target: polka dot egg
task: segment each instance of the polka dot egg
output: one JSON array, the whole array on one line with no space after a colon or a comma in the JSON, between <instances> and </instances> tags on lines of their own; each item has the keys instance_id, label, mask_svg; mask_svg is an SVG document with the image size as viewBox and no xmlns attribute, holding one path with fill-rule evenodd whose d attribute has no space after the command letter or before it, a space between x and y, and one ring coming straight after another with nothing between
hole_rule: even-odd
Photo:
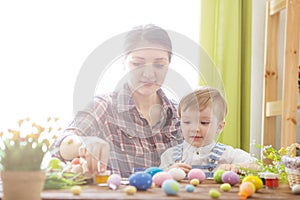
<instances>
[{"instance_id":1,"label":"polka dot egg","mask_svg":"<svg viewBox=\"0 0 300 200\"><path fill-rule=\"evenodd\" d=\"M201 182L204 181L206 177L206 176L203 170L195 168L193 169L191 169L188 174L188 179L190 180L194 179L198 179L200 183Z\"/></svg>"},{"instance_id":2,"label":"polka dot egg","mask_svg":"<svg viewBox=\"0 0 300 200\"><path fill-rule=\"evenodd\" d=\"M164 181L165 181L169 179L173 179L172 175L167 172L163 171L164 172L159 172L155 174L152 178L153 181L157 187L161 187Z\"/></svg>"},{"instance_id":3,"label":"polka dot egg","mask_svg":"<svg viewBox=\"0 0 300 200\"><path fill-rule=\"evenodd\" d=\"M152 186L152 179L151 175L145 172L137 172L133 174L129 177L129 185L134 186L138 189L136 190L146 190Z\"/></svg>"},{"instance_id":4,"label":"polka dot egg","mask_svg":"<svg viewBox=\"0 0 300 200\"><path fill-rule=\"evenodd\" d=\"M168 179L170 180L165 180L162 185L162 190L168 195L175 195L179 192L180 186L178 182L172 179Z\"/></svg>"}]
</instances>

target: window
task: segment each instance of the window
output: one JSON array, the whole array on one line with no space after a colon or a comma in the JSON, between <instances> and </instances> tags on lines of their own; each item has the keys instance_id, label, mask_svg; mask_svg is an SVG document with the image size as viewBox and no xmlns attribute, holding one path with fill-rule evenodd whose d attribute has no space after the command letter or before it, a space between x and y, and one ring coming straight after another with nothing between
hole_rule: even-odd
<instances>
[{"instance_id":1,"label":"window","mask_svg":"<svg viewBox=\"0 0 300 200\"><path fill-rule=\"evenodd\" d=\"M0 7L0 18L6 20L1 20L0 47L1 58L0 63L0 89L1 93L0 116L0 129L11 127L17 120L28 116L39 119L50 116L56 116L69 123L73 116L73 94L77 76L85 60L91 52L109 38L126 31L137 25L151 23L155 24L169 30L175 31L198 43L200 10L200 1L162 0L145 1L136 0L84 1L76 1L72 0L62 1L57 0L51 1L43 1L35 0L23 1L19 0L17 4L15 1L2 1ZM179 74L187 77L192 88L198 83L197 70L185 58L175 55L172 62L172 69L177 70ZM118 63L117 59L108 69L99 82L103 82L96 92L104 92L110 90L113 86L116 78L123 74L115 74L123 71L116 69Z\"/></svg>"}]
</instances>

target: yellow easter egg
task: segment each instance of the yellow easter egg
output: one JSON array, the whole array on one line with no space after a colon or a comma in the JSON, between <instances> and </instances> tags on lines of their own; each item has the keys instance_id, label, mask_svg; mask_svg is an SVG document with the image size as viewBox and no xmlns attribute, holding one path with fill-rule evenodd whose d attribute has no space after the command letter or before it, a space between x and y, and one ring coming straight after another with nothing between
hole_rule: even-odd
<instances>
[{"instance_id":1,"label":"yellow easter egg","mask_svg":"<svg viewBox=\"0 0 300 200\"><path fill-rule=\"evenodd\" d=\"M137 192L137 188L134 186L128 186L124 188L124 191L127 192L125 193L129 195L133 195Z\"/></svg>"},{"instance_id":2,"label":"yellow easter egg","mask_svg":"<svg viewBox=\"0 0 300 200\"><path fill-rule=\"evenodd\" d=\"M195 178L194 180L193 178L190 182L190 184L191 184L195 186L199 185L200 182L199 179Z\"/></svg>"},{"instance_id":3,"label":"yellow easter egg","mask_svg":"<svg viewBox=\"0 0 300 200\"><path fill-rule=\"evenodd\" d=\"M72 186L71 189L70 189L74 196L75 195L80 195L82 191L82 190L81 186Z\"/></svg>"}]
</instances>

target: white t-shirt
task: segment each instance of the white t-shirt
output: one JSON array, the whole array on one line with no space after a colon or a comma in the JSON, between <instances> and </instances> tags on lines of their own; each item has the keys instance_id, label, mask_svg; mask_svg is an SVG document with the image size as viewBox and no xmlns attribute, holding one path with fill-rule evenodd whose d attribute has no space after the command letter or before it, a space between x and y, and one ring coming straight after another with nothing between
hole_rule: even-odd
<instances>
[{"instance_id":1,"label":"white t-shirt","mask_svg":"<svg viewBox=\"0 0 300 200\"><path fill-rule=\"evenodd\" d=\"M185 141L183 143L183 153L181 162L184 163L191 165L204 165L208 164L209 160L209 156L211 151L215 145L217 143L213 143L203 147L199 147L199 148L193 146ZM232 146L225 145L225 149L221 156L219 162L218 160L218 165L223 164L230 164L247 163L251 163L255 162L256 159L250 155L250 154L243 150L237 148L233 148ZM175 163L174 152L175 150L179 148L175 146L168 149L161 155L161 161L160 168L164 169L169 167L170 166Z\"/></svg>"}]
</instances>

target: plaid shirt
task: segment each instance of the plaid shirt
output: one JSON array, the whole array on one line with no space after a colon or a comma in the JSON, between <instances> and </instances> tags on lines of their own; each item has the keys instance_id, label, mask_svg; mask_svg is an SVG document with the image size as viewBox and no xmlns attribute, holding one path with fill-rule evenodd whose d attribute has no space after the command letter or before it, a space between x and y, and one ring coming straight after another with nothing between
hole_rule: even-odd
<instances>
[{"instance_id":1,"label":"plaid shirt","mask_svg":"<svg viewBox=\"0 0 300 200\"><path fill-rule=\"evenodd\" d=\"M114 173L118 173L123 177L127 177L131 175L134 168L146 168L160 165L160 156L165 150L184 141L180 132L179 121L177 113L176 105L167 98L161 88L157 91L162 103L162 109L160 121L151 127L138 111L131 95L131 91L126 83L122 90L107 94L95 97L93 101L89 104L85 110L78 112L70 126L65 130L75 130L74 132L81 136L97 136L107 141L110 145L110 159L107 167ZM62 133L54 143L54 147L59 147L60 143L66 135Z\"/></svg>"}]
</instances>

